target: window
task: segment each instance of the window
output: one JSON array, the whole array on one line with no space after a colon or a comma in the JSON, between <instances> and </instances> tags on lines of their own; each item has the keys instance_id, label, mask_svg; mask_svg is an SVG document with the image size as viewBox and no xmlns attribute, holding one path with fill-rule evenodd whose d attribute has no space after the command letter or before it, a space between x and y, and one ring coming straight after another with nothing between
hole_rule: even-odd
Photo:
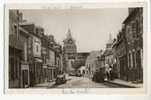
<instances>
[{"instance_id":1,"label":"window","mask_svg":"<svg viewBox=\"0 0 151 100\"><path fill-rule=\"evenodd\" d=\"M137 29L136 31L137 25L136 24L138 23L132 23L132 34L133 38L135 38L137 33L136 34Z\"/></svg>"},{"instance_id":2,"label":"window","mask_svg":"<svg viewBox=\"0 0 151 100\"><path fill-rule=\"evenodd\" d=\"M133 68L133 55L132 57L133 53L131 51L130 56L131 59L130 60L131 68Z\"/></svg>"},{"instance_id":3,"label":"window","mask_svg":"<svg viewBox=\"0 0 151 100\"><path fill-rule=\"evenodd\" d=\"M10 61L9 72L10 70L9 75L9 79L12 80L18 79L19 75L19 67L20 65L18 60L17 59L17 58L12 57L8 60L10 60L9 63Z\"/></svg>"},{"instance_id":4,"label":"window","mask_svg":"<svg viewBox=\"0 0 151 100\"><path fill-rule=\"evenodd\" d=\"M37 53L39 50L38 49L38 45L36 45L36 49Z\"/></svg>"},{"instance_id":5,"label":"window","mask_svg":"<svg viewBox=\"0 0 151 100\"><path fill-rule=\"evenodd\" d=\"M128 61L129 61L128 64L129 69L131 66L131 56L129 52Z\"/></svg>"},{"instance_id":6,"label":"window","mask_svg":"<svg viewBox=\"0 0 151 100\"><path fill-rule=\"evenodd\" d=\"M129 43L131 35L130 32L131 31L130 26L127 26L126 31L127 35L126 33L126 37L128 42Z\"/></svg>"},{"instance_id":7,"label":"window","mask_svg":"<svg viewBox=\"0 0 151 100\"><path fill-rule=\"evenodd\" d=\"M139 25L140 27L138 20L136 20L136 37L138 37L140 33L140 28Z\"/></svg>"},{"instance_id":8,"label":"window","mask_svg":"<svg viewBox=\"0 0 151 100\"><path fill-rule=\"evenodd\" d=\"M14 33L17 34L17 27L18 26L14 25Z\"/></svg>"},{"instance_id":9,"label":"window","mask_svg":"<svg viewBox=\"0 0 151 100\"><path fill-rule=\"evenodd\" d=\"M133 52L132 55L133 64L133 68L135 68L135 52Z\"/></svg>"}]
</instances>

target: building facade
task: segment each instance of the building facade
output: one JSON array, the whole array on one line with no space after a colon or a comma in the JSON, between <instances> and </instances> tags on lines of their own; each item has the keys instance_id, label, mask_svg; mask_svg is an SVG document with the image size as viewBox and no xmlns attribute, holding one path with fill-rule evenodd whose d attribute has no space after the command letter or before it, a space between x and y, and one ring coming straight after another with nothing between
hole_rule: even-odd
<instances>
[{"instance_id":1,"label":"building facade","mask_svg":"<svg viewBox=\"0 0 151 100\"><path fill-rule=\"evenodd\" d=\"M9 88L25 88L30 86L31 87L35 86L37 84L49 81L54 81L54 80L58 74L63 72L64 71L63 66L63 55L62 46L55 41L53 35L45 35L44 32L44 28L37 26L33 23L29 23L28 21L24 20L23 19L23 14L17 10L10 10L9 13ZM68 52L70 56L71 57L70 52ZM69 49L65 51L70 51Z\"/></svg>"},{"instance_id":2,"label":"building facade","mask_svg":"<svg viewBox=\"0 0 151 100\"><path fill-rule=\"evenodd\" d=\"M127 43L125 35L125 28L124 26L117 36L117 38L115 42L114 42L112 47L113 51L115 68L114 69L115 72L118 73L118 77L121 79L126 80L128 79L128 73L127 69L128 71L127 65L128 67L127 56Z\"/></svg>"},{"instance_id":3,"label":"building facade","mask_svg":"<svg viewBox=\"0 0 151 100\"><path fill-rule=\"evenodd\" d=\"M31 35L31 38L29 40L29 44L30 44L28 48L28 52L29 54L28 58L30 59L30 84L32 86L39 83L43 82L42 67L43 62L42 57L41 50L42 52L42 46L41 39L44 33L44 32L43 28L35 26L33 23L31 23L26 22L22 24L22 27L28 31Z\"/></svg>"},{"instance_id":4,"label":"building facade","mask_svg":"<svg viewBox=\"0 0 151 100\"><path fill-rule=\"evenodd\" d=\"M55 49L56 53L55 51L56 55L56 69L57 67L56 71L58 71L55 73L60 74L64 72L63 67L63 57L62 46L59 44L55 44Z\"/></svg>"},{"instance_id":5,"label":"building facade","mask_svg":"<svg viewBox=\"0 0 151 100\"><path fill-rule=\"evenodd\" d=\"M85 67L86 65L86 75L85 76L89 78L92 78L94 74L98 68L97 64L98 58L99 55L100 57L101 53L100 51L91 51L89 55L86 60Z\"/></svg>"},{"instance_id":6,"label":"building facade","mask_svg":"<svg viewBox=\"0 0 151 100\"><path fill-rule=\"evenodd\" d=\"M19 11L17 10L10 10L9 13L9 88L17 88L21 87L21 76L20 78L21 72L21 60L24 58L21 56L23 52L23 47L22 43L19 38Z\"/></svg>"},{"instance_id":7,"label":"building facade","mask_svg":"<svg viewBox=\"0 0 151 100\"><path fill-rule=\"evenodd\" d=\"M129 8L129 13L128 17L124 20L123 24L125 25L126 32L127 48L128 67L128 74L129 72L128 80L131 81L138 82L142 82L143 80L143 67L142 63L143 59L143 8L139 7L141 8Z\"/></svg>"},{"instance_id":8,"label":"building facade","mask_svg":"<svg viewBox=\"0 0 151 100\"><path fill-rule=\"evenodd\" d=\"M109 35L109 39L106 45L106 48L103 55L105 56L105 65L108 64L108 65L112 65L113 63L113 49L112 51L113 40L111 34Z\"/></svg>"},{"instance_id":9,"label":"building facade","mask_svg":"<svg viewBox=\"0 0 151 100\"><path fill-rule=\"evenodd\" d=\"M9 83L9 87L12 88L14 87L23 88L29 87L30 83L29 65L28 52L28 48L30 44L29 45L29 40L31 36L29 32L25 29L22 26L23 17L22 19L22 13L17 10L10 10L9 14L10 18L9 19L10 26L9 33L10 31L9 40L9 74L10 72L9 76L10 80Z\"/></svg>"},{"instance_id":10,"label":"building facade","mask_svg":"<svg viewBox=\"0 0 151 100\"><path fill-rule=\"evenodd\" d=\"M48 39L46 35L43 35L41 39L42 45L42 52L41 52L43 63L42 67L43 69L43 81L46 82L48 81L48 61L47 63L49 55L48 49L49 51L49 44Z\"/></svg>"},{"instance_id":11,"label":"building facade","mask_svg":"<svg viewBox=\"0 0 151 100\"><path fill-rule=\"evenodd\" d=\"M84 68L86 61L86 60L89 55L89 53L87 52L78 52L76 55L76 57L73 65L75 69L76 70L83 66Z\"/></svg>"}]
</instances>

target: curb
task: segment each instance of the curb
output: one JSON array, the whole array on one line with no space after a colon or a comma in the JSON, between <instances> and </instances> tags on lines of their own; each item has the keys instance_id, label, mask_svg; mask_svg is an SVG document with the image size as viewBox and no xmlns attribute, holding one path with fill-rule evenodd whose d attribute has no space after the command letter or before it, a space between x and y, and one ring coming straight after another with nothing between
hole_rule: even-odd
<instances>
[{"instance_id":1,"label":"curb","mask_svg":"<svg viewBox=\"0 0 151 100\"><path fill-rule=\"evenodd\" d=\"M108 81L104 81L107 83L116 85L121 86L127 88L139 88L135 86L125 85L127 84L122 84L114 82Z\"/></svg>"}]
</instances>

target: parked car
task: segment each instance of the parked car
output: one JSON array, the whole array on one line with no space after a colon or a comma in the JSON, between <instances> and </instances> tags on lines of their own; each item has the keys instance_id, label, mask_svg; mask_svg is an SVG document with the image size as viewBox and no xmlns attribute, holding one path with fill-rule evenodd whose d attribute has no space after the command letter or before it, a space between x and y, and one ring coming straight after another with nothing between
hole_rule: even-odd
<instances>
[{"instance_id":1,"label":"parked car","mask_svg":"<svg viewBox=\"0 0 151 100\"><path fill-rule=\"evenodd\" d=\"M66 83L67 79L66 81L66 77L65 74L60 74L62 75L57 75L57 77L55 81L55 82L57 85Z\"/></svg>"},{"instance_id":2,"label":"parked car","mask_svg":"<svg viewBox=\"0 0 151 100\"><path fill-rule=\"evenodd\" d=\"M105 75L104 70L105 69L101 68L95 72L92 78L92 81L99 82L104 82L104 77Z\"/></svg>"}]
</instances>

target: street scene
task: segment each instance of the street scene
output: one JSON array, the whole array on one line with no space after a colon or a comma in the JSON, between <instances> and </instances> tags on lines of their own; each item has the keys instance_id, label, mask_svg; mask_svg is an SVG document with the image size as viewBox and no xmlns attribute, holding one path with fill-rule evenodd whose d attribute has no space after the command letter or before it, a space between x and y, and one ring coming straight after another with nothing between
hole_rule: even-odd
<instances>
[{"instance_id":1,"label":"street scene","mask_svg":"<svg viewBox=\"0 0 151 100\"><path fill-rule=\"evenodd\" d=\"M9 53L8 80L8 88L10 89L29 88L33 89L40 88L48 89L59 88L143 88L143 20L143 7L137 7L133 8L112 8L90 9L22 9L9 9Z\"/></svg>"}]
</instances>

